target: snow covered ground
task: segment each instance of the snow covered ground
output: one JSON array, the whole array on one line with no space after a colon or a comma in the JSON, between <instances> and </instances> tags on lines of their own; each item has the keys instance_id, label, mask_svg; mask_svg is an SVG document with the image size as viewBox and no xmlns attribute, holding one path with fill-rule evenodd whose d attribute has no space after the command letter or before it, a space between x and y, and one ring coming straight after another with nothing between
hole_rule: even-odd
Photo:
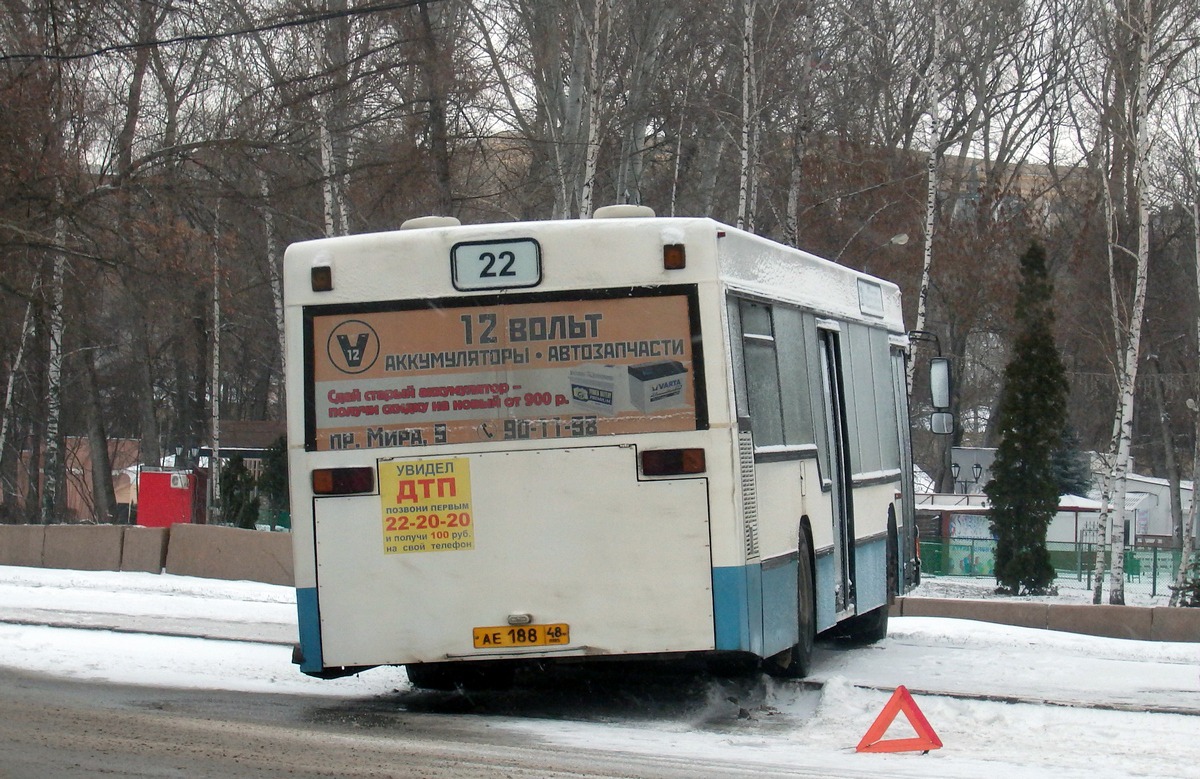
<instances>
[{"instance_id":1,"label":"snow covered ground","mask_svg":"<svg viewBox=\"0 0 1200 779\"><path fill-rule=\"evenodd\" d=\"M1200 644L1134 642L955 620L911 617L892 620L889 637L878 645L848 650L834 645L820 645L813 679L823 684L818 697L799 685L765 680L753 705L733 724L716 728L671 719L647 722L644 717L617 722L511 717L492 724L559 743L637 753L744 762L770 773L773 767L801 765L827 770L829 775L1020 777L1198 777L1200 769ZM380 668L343 680L319 681L302 676L289 661L295 626L293 590L271 585L132 573L90 573L0 566L0 666L72 678L157 686L335 696L349 700L393 695L409 687L402 669ZM897 685L906 685L945 746L928 754L859 754L853 750ZM989 581L940 579L928 581L915 595L988 597ZM886 736L900 739L914 733L901 715ZM1080 600L1060 591L1059 599Z\"/></svg>"}]
</instances>

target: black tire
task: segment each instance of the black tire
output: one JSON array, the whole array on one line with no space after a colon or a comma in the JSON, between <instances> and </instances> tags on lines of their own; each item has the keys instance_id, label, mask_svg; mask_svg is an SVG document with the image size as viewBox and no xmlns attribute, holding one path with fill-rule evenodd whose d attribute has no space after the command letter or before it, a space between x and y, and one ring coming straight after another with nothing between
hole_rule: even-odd
<instances>
[{"instance_id":1,"label":"black tire","mask_svg":"<svg viewBox=\"0 0 1200 779\"><path fill-rule=\"evenodd\" d=\"M887 637L889 613L890 607L886 604L873 610L850 618L839 625L838 633L853 643L859 643L864 644L877 642Z\"/></svg>"},{"instance_id":2,"label":"black tire","mask_svg":"<svg viewBox=\"0 0 1200 779\"><path fill-rule=\"evenodd\" d=\"M900 569L900 560L898 530L894 506L888 506L888 531L886 556L887 574L886 573L888 603L892 602L893 597L901 594L902 575Z\"/></svg>"},{"instance_id":3,"label":"black tire","mask_svg":"<svg viewBox=\"0 0 1200 779\"><path fill-rule=\"evenodd\" d=\"M504 662L456 662L454 663L426 663L405 665L405 669L411 683L414 687L426 690L443 691L466 690L470 691L489 690L504 690L512 687L515 675L515 668L512 664Z\"/></svg>"},{"instance_id":4,"label":"black tire","mask_svg":"<svg viewBox=\"0 0 1200 779\"><path fill-rule=\"evenodd\" d=\"M807 534L802 527L799 535L797 581L798 643L790 648L763 661L763 670L773 677L798 679L807 676L811 671L816 632L815 593L812 552Z\"/></svg>"}]
</instances>

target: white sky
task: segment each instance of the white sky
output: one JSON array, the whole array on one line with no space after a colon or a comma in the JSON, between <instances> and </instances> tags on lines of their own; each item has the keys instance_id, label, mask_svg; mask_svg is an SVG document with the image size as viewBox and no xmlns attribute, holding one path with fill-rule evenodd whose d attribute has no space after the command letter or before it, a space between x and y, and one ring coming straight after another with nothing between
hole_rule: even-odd
<instances>
[{"instance_id":1,"label":"white sky","mask_svg":"<svg viewBox=\"0 0 1200 779\"><path fill-rule=\"evenodd\" d=\"M767 774L773 766L805 766L838 774L926 777L1197 777L1200 764L1200 644L1137 642L944 619L893 618L888 639L876 645L852 650L819 645L814 679L825 683L820 694L806 693L796 684L766 681L765 699L729 728L693 727L676 718L655 723L641 716L624 723L489 717L490 726L526 732L563 745L757 765ZM335 696L346 699L392 694L409 686L401 668L379 668L348 679L321 682L301 675L291 664L289 642L295 633L293 590L278 586L151 574L60 571L0 566L0 665L62 677L156 686ZM945 746L928 754L859 754L853 750L899 683L906 685ZM45 626L17 622L175 630L279 642L255 643ZM919 595L972 594L968 579L926 583ZM913 735L902 714L886 737L901 738ZM714 681L713 708L729 707ZM984 700L944 696L939 691L993 698Z\"/></svg>"}]
</instances>

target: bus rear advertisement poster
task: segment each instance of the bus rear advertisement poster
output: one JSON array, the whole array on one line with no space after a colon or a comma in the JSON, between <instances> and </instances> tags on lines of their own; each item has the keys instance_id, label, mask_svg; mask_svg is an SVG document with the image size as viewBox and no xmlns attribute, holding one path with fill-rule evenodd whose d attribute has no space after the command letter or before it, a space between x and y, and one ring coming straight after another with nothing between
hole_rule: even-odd
<instances>
[{"instance_id":1,"label":"bus rear advertisement poster","mask_svg":"<svg viewBox=\"0 0 1200 779\"><path fill-rule=\"evenodd\" d=\"M686 294L494 305L320 313L311 318L309 343L313 366L312 444L315 450L371 448L501 440L548 439L697 429L691 302Z\"/></svg>"}]
</instances>

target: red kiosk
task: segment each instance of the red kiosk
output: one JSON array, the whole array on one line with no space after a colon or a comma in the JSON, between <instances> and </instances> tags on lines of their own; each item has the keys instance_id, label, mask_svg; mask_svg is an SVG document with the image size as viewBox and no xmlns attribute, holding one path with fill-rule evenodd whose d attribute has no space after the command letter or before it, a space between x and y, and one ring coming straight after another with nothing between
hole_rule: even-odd
<instances>
[{"instance_id":1,"label":"red kiosk","mask_svg":"<svg viewBox=\"0 0 1200 779\"><path fill-rule=\"evenodd\" d=\"M199 470L154 469L144 468L139 473L137 525L149 527L166 527L178 523L204 523L206 517L207 473Z\"/></svg>"}]
</instances>

